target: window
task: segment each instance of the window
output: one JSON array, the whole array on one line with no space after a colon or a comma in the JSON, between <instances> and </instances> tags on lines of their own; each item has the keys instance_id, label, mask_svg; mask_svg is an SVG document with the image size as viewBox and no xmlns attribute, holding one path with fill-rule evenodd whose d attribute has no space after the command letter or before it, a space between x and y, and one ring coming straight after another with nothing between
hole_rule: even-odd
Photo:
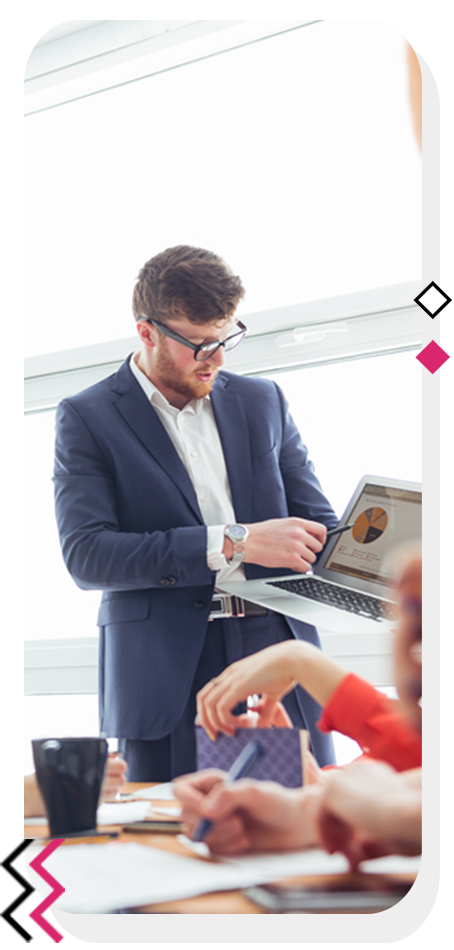
<instances>
[{"instance_id":1,"label":"window","mask_svg":"<svg viewBox=\"0 0 454 950\"><path fill-rule=\"evenodd\" d=\"M292 414L313 459L319 479L339 518L363 474L382 475L416 481L421 481L422 448L421 443L421 367L412 352L389 355L313 367L267 375L283 388L292 409Z\"/></svg>"},{"instance_id":2,"label":"window","mask_svg":"<svg viewBox=\"0 0 454 950\"><path fill-rule=\"evenodd\" d=\"M99 594L78 590L66 572L58 545L51 486L54 409L59 399L110 373L135 345L130 299L137 272L144 261L166 246L183 243L206 246L220 253L242 277L248 293L238 312L252 330L229 364L237 372L268 374L283 387L325 490L339 514L364 471L414 479L420 478L420 367L411 351L420 341L420 324L410 303L420 288L421 228L421 169L409 114L404 43L399 36L379 23L327 21L297 28L153 74L153 54L137 82L112 81L108 89L26 117L27 306L27 419L27 554L26 687L33 728L52 732L57 704L62 729L74 730L74 710L86 709L85 729L95 730L96 650L95 628ZM360 672L376 671L375 681L385 683L388 653L364 658Z\"/></svg>"},{"instance_id":3,"label":"window","mask_svg":"<svg viewBox=\"0 0 454 950\"><path fill-rule=\"evenodd\" d=\"M27 356L111 341L134 333L130 301L133 284L141 264L161 249L181 242L208 247L220 253L243 278L247 293L240 315L419 279L421 250L421 165L410 124L404 44L399 35L378 23L326 21L304 27L28 116L26 122L27 194Z\"/></svg>"}]
</instances>

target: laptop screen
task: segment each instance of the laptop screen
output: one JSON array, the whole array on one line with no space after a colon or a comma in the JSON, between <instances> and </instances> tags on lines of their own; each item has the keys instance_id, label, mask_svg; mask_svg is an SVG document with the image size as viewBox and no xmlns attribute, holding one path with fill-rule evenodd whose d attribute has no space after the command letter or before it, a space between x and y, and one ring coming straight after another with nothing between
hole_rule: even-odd
<instances>
[{"instance_id":1,"label":"laptop screen","mask_svg":"<svg viewBox=\"0 0 454 950\"><path fill-rule=\"evenodd\" d=\"M357 586L359 580L361 586L378 585L384 589L393 587L394 582L390 555L395 548L408 542L421 540L421 519L422 492L409 487L381 484L366 480L359 494L355 494L342 519L342 523L353 524L353 528L334 537L316 571L326 577L342 575L347 586L351 580L353 586Z\"/></svg>"}]
</instances>

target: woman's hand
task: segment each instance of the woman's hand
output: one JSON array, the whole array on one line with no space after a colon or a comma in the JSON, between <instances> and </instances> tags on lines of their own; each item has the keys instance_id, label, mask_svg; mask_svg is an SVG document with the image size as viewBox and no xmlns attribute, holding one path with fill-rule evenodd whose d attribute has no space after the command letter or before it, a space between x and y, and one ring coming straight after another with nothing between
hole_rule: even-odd
<instances>
[{"instance_id":1,"label":"woman's hand","mask_svg":"<svg viewBox=\"0 0 454 950\"><path fill-rule=\"evenodd\" d=\"M250 694L261 694L261 700L255 708L259 715L258 726L292 725L282 706L278 707L279 700L293 688L296 682L294 673L295 659L301 645L295 641L287 641L270 647L234 663L208 684L197 694L197 711L200 723L214 740L218 732L234 735L237 727L249 724L243 717L236 717L231 712L239 702L245 701Z\"/></svg>"}]
</instances>

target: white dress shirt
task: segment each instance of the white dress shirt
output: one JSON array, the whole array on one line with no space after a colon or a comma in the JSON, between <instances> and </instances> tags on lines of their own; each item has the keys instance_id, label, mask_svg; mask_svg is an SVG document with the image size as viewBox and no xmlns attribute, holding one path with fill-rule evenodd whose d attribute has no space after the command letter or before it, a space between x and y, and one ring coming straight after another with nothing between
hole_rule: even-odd
<instances>
[{"instance_id":1,"label":"white dress shirt","mask_svg":"<svg viewBox=\"0 0 454 950\"><path fill-rule=\"evenodd\" d=\"M190 477L207 530L207 563L210 570L217 572L217 582L245 580L243 567L228 562L222 553L225 527L236 522L228 476L221 442L209 396L190 400L181 410L171 405L166 398L137 365L140 350L131 357L130 368L157 413Z\"/></svg>"}]
</instances>

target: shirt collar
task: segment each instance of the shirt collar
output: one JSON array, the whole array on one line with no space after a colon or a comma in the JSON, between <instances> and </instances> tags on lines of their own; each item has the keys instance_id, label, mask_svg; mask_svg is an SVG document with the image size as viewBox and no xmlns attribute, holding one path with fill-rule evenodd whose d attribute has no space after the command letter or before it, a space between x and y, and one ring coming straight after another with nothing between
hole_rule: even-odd
<instances>
[{"instance_id":1,"label":"shirt collar","mask_svg":"<svg viewBox=\"0 0 454 950\"><path fill-rule=\"evenodd\" d=\"M130 367L133 374L141 386L150 402L160 408L174 415L178 415L179 412L187 410L199 414L204 404L211 401L209 395L199 399L193 399L181 410L171 405L167 399L138 366L136 362L140 355L139 350L130 357Z\"/></svg>"}]
</instances>

